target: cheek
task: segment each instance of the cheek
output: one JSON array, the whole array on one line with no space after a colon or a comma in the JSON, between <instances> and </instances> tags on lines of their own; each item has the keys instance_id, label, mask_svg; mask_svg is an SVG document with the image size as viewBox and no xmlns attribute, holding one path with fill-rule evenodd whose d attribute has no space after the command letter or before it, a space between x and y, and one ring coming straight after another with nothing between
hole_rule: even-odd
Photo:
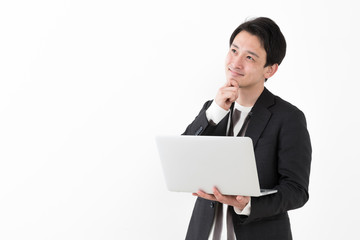
<instances>
[{"instance_id":1,"label":"cheek","mask_svg":"<svg viewBox=\"0 0 360 240\"><path fill-rule=\"evenodd\" d=\"M230 64L231 60L231 55L229 54L228 53L225 59L225 67L226 67Z\"/></svg>"},{"instance_id":2,"label":"cheek","mask_svg":"<svg viewBox=\"0 0 360 240\"><path fill-rule=\"evenodd\" d=\"M252 73L255 75L260 76L262 76L264 72L264 69L260 67L252 67L254 68L250 68Z\"/></svg>"}]
</instances>

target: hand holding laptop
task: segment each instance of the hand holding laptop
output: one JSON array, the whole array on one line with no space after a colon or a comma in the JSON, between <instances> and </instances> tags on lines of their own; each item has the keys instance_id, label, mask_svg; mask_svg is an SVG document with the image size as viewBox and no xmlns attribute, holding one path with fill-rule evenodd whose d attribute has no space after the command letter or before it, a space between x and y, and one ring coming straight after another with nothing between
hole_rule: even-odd
<instances>
[{"instance_id":1,"label":"hand holding laptop","mask_svg":"<svg viewBox=\"0 0 360 240\"><path fill-rule=\"evenodd\" d=\"M251 197L247 196L243 196L237 195L239 196L231 195L222 195L216 187L215 188L214 186L213 191L214 194L208 194L200 190L196 193L193 193L193 196L197 196L208 200L221 202L221 203L229 205L238 208L242 211L249 202Z\"/></svg>"}]
</instances>

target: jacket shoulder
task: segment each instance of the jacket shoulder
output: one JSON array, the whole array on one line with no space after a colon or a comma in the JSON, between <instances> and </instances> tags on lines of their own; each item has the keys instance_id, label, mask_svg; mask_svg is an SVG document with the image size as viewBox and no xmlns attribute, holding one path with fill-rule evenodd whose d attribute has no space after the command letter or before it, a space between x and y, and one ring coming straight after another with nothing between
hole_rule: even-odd
<instances>
[{"instance_id":1,"label":"jacket shoulder","mask_svg":"<svg viewBox=\"0 0 360 240\"><path fill-rule=\"evenodd\" d=\"M269 108L273 111L280 111L284 113L285 114L303 114L302 109L301 111L298 107L287 101L278 96L274 95L274 102L275 104L271 107Z\"/></svg>"}]
</instances>

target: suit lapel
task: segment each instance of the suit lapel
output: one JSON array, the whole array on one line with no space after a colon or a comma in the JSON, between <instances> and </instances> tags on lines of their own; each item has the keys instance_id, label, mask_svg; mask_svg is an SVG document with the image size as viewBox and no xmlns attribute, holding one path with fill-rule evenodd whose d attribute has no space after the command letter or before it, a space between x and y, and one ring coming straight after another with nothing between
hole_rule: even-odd
<instances>
[{"instance_id":1,"label":"suit lapel","mask_svg":"<svg viewBox=\"0 0 360 240\"><path fill-rule=\"evenodd\" d=\"M269 91L268 91L265 87L264 90L261 95L260 95L253 108L252 109L252 115L248 126L245 135L251 138L253 142L254 148L256 147L257 143L271 116L272 115L268 108L274 104L274 95Z\"/></svg>"}]
</instances>

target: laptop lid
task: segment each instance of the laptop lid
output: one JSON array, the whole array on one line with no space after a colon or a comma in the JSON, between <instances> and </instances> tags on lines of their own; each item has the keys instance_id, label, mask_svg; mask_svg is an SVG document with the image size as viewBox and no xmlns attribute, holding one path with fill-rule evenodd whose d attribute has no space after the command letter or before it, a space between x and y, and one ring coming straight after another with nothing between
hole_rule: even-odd
<instances>
[{"instance_id":1,"label":"laptop lid","mask_svg":"<svg viewBox=\"0 0 360 240\"><path fill-rule=\"evenodd\" d=\"M222 194L227 195L260 196L276 192L276 190L260 191L256 165L252 141L250 137L231 137L209 136L157 136L156 141L166 183L168 190L178 192L196 192L200 189L207 193L212 194L213 187L216 186Z\"/></svg>"}]
</instances>

